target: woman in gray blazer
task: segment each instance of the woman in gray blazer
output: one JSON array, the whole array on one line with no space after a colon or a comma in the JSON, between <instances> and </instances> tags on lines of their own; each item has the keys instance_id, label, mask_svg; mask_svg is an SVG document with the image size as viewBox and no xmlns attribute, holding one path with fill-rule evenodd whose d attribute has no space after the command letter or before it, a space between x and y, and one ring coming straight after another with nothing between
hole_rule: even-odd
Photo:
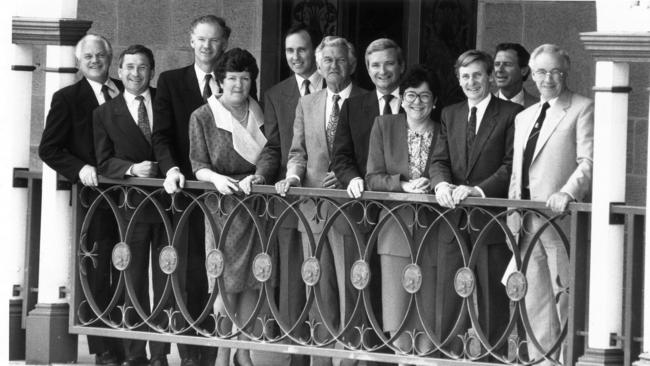
<instances>
[{"instance_id":1,"label":"woman in gray blazer","mask_svg":"<svg viewBox=\"0 0 650 366\"><path fill-rule=\"evenodd\" d=\"M390 333L393 349L397 352L410 352L412 342L406 332L421 332L426 328L432 330L434 321L435 257L431 234L425 235L426 229L417 224L415 218L417 214L419 224L431 223L434 216L427 210L417 210L414 204L387 203L380 215L380 226L377 245L381 265L383 330ZM427 169L437 134L437 126L431 118L431 113L435 107L439 90L432 73L419 64L406 71L400 86L401 105L406 114L380 116L375 119L370 138L366 180L369 190L429 194L430 187ZM432 343L423 334L416 338L416 353L430 351ZM416 306L416 295L421 299Z\"/></svg>"}]
</instances>

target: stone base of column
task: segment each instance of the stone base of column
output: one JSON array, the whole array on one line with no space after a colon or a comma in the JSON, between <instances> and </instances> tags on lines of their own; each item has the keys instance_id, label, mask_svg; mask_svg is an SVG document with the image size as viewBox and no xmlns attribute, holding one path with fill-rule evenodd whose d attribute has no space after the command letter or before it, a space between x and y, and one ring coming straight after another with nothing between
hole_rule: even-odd
<instances>
[{"instance_id":1,"label":"stone base of column","mask_svg":"<svg viewBox=\"0 0 650 366\"><path fill-rule=\"evenodd\" d=\"M69 319L69 305L64 303L46 304L37 303L35 307L28 315L26 321L26 332L27 336L26 353L26 364L76 363L77 358L77 335L68 333Z\"/></svg>"},{"instance_id":2,"label":"stone base of column","mask_svg":"<svg viewBox=\"0 0 650 366\"><path fill-rule=\"evenodd\" d=\"M639 360L636 361L631 365L636 366L650 366L650 353L647 353L645 352L639 355Z\"/></svg>"},{"instance_id":3,"label":"stone base of column","mask_svg":"<svg viewBox=\"0 0 650 366\"><path fill-rule=\"evenodd\" d=\"M25 360L25 344L26 336L25 329L22 328L22 309L23 299L9 299L9 361L20 360Z\"/></svg>"},{"instance_id":4,"label":"stone base of column","mask_svg":"<svg viewBox=\"0 0 650 366\"><path fill-rule=\"evenodd\" d=\"M624 364L623 351L620 349L598 349L588 348L583 356L578 359L576 366L621 366Z\"/></svg>"}]
</instances>

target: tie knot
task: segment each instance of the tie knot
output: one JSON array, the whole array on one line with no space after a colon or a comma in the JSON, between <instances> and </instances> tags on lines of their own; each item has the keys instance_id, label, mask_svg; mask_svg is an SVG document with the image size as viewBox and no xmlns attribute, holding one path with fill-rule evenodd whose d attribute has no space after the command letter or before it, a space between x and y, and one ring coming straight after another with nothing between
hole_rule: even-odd
<instances>
[{"instance_id":1,"label":"tie knot","mask_svg":"<svg viewBox=\"0 0 650 366\"><path fill-rule=\"evenodd\" d=\"M334 103L338 103L339 99L340 101L340 96L338 94L334 94L332 97L332 99Z\"/></svg>"},{"instance_id":2,"label":"tie knot","mask_svg":"<svg viewBox=\"0 0 650 366\"><path fill-rule=\"evenodd\" d=\"M383 100L384 99L386 103L390 103L391 101L394 97L392 94L387 94L383 96Z\"/></svg>"},{"instance_id":3,"label":"tie knot","mask_svg":"<svg viewBox=\"0 0 650 366\"><path fill-rule=\"evenodd\" d=\"M304 88L309 88L310 84L310 83L309 79L304 79L302 85L303 83Z\"/></svg>"},{"instance_id":4,"label":"tie knot","mask_svg":"<svg viewBox=\"0 0 650 366\"><path fill-rule=\"evenodd\" d=\"M471 107L470 112L470 117L472 116L476 116L477 112L477 107Z\"/></svg>"},{"instance_id":5,"label":"tie knot","mask_svg":"<svg viewBox=\"0 0 650 366\"><path fill-rule=\"evenodd\" d=\"M207 75L206 73L204 80L206 81L204 82L209 82L212 78L212 74L208 73Z\"/></svg>"},{"instance_id":6,"label":"tie knot","mask_svg":"<svg viewBox=\"0 0 650 366\"><path fill-rule=\"evenodd\" d=\"M103 84L101 88L101 91L104 92L109 92L110 90L110 88L105 84Z\"/></svg>"},{"instance_id":7,"label":"tie knot","mask_svg":"<svg viewBox=\"0 0 650 366\"><path fill-rule=\"evenodd\" d=\"M143 102L144 101L144 97L143 95L139 95L135 97L136 100L140 102Z\"/></svg>"},{"instance_id":8,"label":"tie knot","mask_svg":"<svg viewBox=\"0 0 650 366\"><path fill-rule=\"evenodd\" d=\"M544 102L542 106L542 110L544 111L548 109L550 106L551 105L547 102Z\"/></svg>"}]
</instances>

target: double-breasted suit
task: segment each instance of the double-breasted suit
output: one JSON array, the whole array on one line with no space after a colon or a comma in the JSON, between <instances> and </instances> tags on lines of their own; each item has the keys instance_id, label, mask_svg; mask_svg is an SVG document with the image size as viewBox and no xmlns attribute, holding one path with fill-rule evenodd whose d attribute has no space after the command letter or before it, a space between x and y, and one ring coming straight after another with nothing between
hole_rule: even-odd
<instances>
[{"instance_id":1,"label":"double-breasted suit","mask_svg":"<svg viewBox=\"0 0 650 366\"><path fill-rule=\"evenodd\" d=\"M468 159L466 151L466 131L468 123L469 109L467 100L444 108L441 115L441 130L435 146L430 171L432 189L444 181L454 185L478 186L487 197L506 198L512 166L512 152L515 116L523 109L520 105L489 96L490 100L478 128ZM438 298L435 304L442 314L457 314L460 308L461 299L454 290L454 277L457 270L464 265L458 245L464 244L458 242L451 227L464 228L461 236L471 250L479 250L475 271L477 279L479 318L483 330L491 341L496 341L505 329L508 317L508 299L500 281L510 257L503 230L493 222L485 233L479 234L499 211L493 209L486 212L477 209L466 212L457 209L446 214L450 221L450 225L441 225L438 262ZM445 338L449 333L455 320L455 316L444 316L437 325ZM475 242L479 237L481 242Z\"/></svg>"},{"instance_id":2,"label":"double-breasted suit","mask_svg":"<svg viewBox=\"0 0 650 366\"><path fill-rule=\"evenodd\" d=\"M89 82L85 77L77 82L61 89L53 94L39 148L39 157L50 167L73 183L79 181L79 172L87 164L95 166L96 162L93 138L92 111L100 105ZM88 230L88 244L91 249L93 241L98 243L97 266L87 271L91 291L100 306L107 305L116 284L111 284L111 274L112 268L110 260L112 248L118 241L117 227L112 214L105 205L100 205ZM88 336L89 353L99 355L107 351L119 357L123 354L121 340L107 337ZM120 80L111 79L120 91L124 88Z\"/></svg>"},{"instance_id":3,"label":"double-breasted suit","mask_svg":"<svg viewBox=\"0 0 650 366\"><path fill-rule=\"evenodd\" d=\"M594 123L593 118L594 105L591 99L565 90L550 104L541 128L529 169L529 181L530 199L534 201L546 201L554 192L565 192L578 201L589 201L592 180ZM540 230L546 221L539 216L527 215L523 218L517 212L509 217L509 225L513 233L517 234L521 256L528 250L533 250L526 273L528 288L526 295L526 307L533 332L544 350L549 350L559 336L568 308L567 295L556 297L563 287L571 288L569 272L569 258L560 235L551 226L544 230L538 241L531 243L532 236ZM509 199L521 199L522 170L523 154L531 130L540 112L542 103L540 102L528 108L517 116L515 124L514 155L509 194ZM570 234L569 217L555 222L566 235ZM529 343L528 349L531 360L540 358L545 354ZM548 216L556 216L549 211Z\"/></svg>"}]
</instances>

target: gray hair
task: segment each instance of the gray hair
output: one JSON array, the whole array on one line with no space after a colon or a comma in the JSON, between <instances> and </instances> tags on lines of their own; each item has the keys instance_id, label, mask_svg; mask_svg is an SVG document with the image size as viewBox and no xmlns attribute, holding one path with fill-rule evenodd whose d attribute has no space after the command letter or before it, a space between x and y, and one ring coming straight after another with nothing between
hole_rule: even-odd
<instances>
[{"instance_id":1,"label":"gray hair","mask_svg":"<svg viewBox=\"0 0 650 366\"><path fill-rule=\"evenodd\" d=\"M355 49L353 45L348 41L344 38L336 36L325 36L315 51L315 56L317 64L321 64L323 49L326 47L339 47L343 48L347 50L348 60L353 69L356 67L356 60Z\"/></svg>"},{"instance_id":2,"label":"gray hair","mask_svg":"<svg viewBox=\"0 0 650 366\"><path fill-rule=\"evenodd\" d=\"M568 71L570 68L570 58L568 52L557 45L553 44L542 44L533 50L530 56L529 66L531 67L531 70L534 70L533 64L534 64L536 58L543 53L553 54L558 56L562 62L563 66L563 71Z\"/></svg>"},{"instance_id":3,"label":"gray hair","mask_svg":"<svg viewBox=\"0 0 650 366\"><path fill-rule=\"evenodd\" d=\"M394 41L390 39L386 38L381 38L371 42L367 48L365 53L365 57L366 67L368 66L369 58L370 54L380 51L391 49L395 49L397 56L398 63L403 66L405 62L403 55L401 47Z\"/></svg>"},{"instance_id":4,"label":"gray hair","mask_svg":"<svg viewBox=\"0 0 650 366\"><path fill-rule=\"evenodd\" d=\"M113 51L110 42L103 36L96 34L92 33L88 33L83 37L79 40L75 47L75 56L78 63L81 59L81 50L85 42L92 41L99 41L103 43L109 59L112 59Z\"/></svg>"}]
</instances>

